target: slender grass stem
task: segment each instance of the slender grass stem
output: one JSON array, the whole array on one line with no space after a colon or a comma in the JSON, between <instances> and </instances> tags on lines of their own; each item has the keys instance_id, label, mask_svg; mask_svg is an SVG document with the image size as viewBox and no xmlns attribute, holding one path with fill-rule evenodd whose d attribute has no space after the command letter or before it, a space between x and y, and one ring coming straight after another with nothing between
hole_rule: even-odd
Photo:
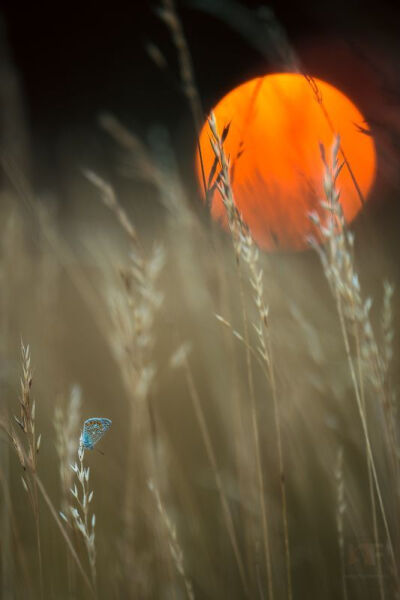
<instances>
[{"instance_id":1,"label":"slender grass stem","mask_svg":"<svg viewBox=\"0 0 400 600\"><path fill-rule=\"evenodd\" d=\"M375 497L371 463L368 452L367 454L368 484L371 504L373 527L374 539L375 555L377 563L377 567L380 598L384 600L385 596L382 568L381 554L379 548L379 536L377 518ZM356 353L358 373L360 396L361 403L365 414L366 423L367 421L367 410L365 398L364 383L364 379L362 371L362 367L360 345L360 341L357 328L354 325L354 335L356 346Z\"/></svg>"},{"instance_id":2,"label":"slender grass stem","mask_svg":"<svg viewBox=\"0 0 400 600\"><path fill-rule=\"evenodd\" d=\"M346 354L355 393L359 415L365 440L368 458L371 465L371 469L378 500L389 548L390 555L393 567L393 570L397 584L399 585L397 564L391 535L378 477L371 445L368 428L362 403L353 360L351 354L349 340L344 318L342 305L340 297L336 297L337 306L342 334L344 341Z\"/></svg>"},{"instance_id":3,"label":"slender grass stem","mask_svg":"<svg viewBox=\"0 0 400 600\"><path fill-rule=\"evenodd\" d=\"M43 484L37 474L34 474L34 478L37 484L39 490L47 506L57 525L75 563L80 573L85 584L90 592L92 597L96 598L95 591L85 571L74 547L70 539L63 526L55 508Z\"/></svg>"},{"instance_id":4,"label":"slender grass stem","mask_svg":"<svg viewBox=\"0 0 400 600\"><path fill-rule=\"evenodd\" d=\"M191 398L195 413L200 429L208 458L211 465L215 480L227 529L234 553L245 596L249 598L249 590L243 562L230 508L226 496L217 463L216 457L205 417L201 403L189 364L187 359L185 358L183 363L185 375L190 397Z\"/></svg>"},{"instance_id":5,"label":"slender grass stem","mask_svg":"<svg viewBox=\"0 0 400 600\"><path fill-rule=\"evenodd\" d=\"M44 593L43 570L43 564L41 542L40 524L39 505L39 500L37 490L37 483L35 478L34 483L34 489L33 493L34 501L33 503L34 507L34 515L36 535L37 549L38 553L39 573L40 594L42 599L44 598Z\"/></svg>"},{"instance_id":6,"label":"slender grass stem","mask_svg":"<svg viewBox=\"0 0 400 600\"><path fill-rule=\"evenodd\" d=\"M274 599L273 583L272 566L268 522L266 508L266 498L264 477L263 473L261 455L260 441L254 383L249 345L248 318L245 303L242 275L240 267L238 266L239 285L244 331L246 362L248 383L251 406L251 419L254 439L254 443L256 459L256 469L258 482L259 500L262 519L263 538L267 577L268 592L270 600Z\"/></svg>"}]
</instances>

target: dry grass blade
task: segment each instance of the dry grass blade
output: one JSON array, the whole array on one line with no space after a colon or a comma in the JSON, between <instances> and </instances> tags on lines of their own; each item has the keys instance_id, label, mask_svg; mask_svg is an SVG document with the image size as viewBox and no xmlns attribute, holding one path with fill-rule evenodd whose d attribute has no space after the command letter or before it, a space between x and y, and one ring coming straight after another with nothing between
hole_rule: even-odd
<instances>
[{"instance_id":1,"label":"dry grass blade","mask_svg":"<svg viewBox=\"0 0 400 600\"><path fill-rule=\"evenodd\" d=\"M343 164L339 164L338 157L340 146L340 140L337 136L331 151L331 160L327 159L325 151L320 152L324 166L324 187L326 202L321 203L326 212L326 219L323 223L317 215L312 213L311 217L326 245L321 248L314 239L310 239L311 244L319 254L325 273L335 299L349 367L365 442L367 458L371 475L371 480L376 493L385 531L397 587L399 586L396 557L374 455L367 417L367 406L365 396L365 385L371 385L374 391L374 396L380 400L385 421L389 452L393 456L392 465L397 486L399 473L398 468L398 460L394 455L393 439L390 433L396 429L389 403L386 396L384 363L380 356L380 350L375 338L369 315L372 303L371 299L363 300L358 274L355 269L353 258L354 235L347 230L340 199L337 181ZM375 509L374 491L371 487L371 498L381 599L385 596L380 554L378 550L378 533ZM354 358L350 338L354 338L356 353Z\"/></svg>"},{"instance_id":2,"label":"dry grass blade","mask_svg":"<svg viewBox=\"0 0 400 600\"><path fill-rule=\"evenodd\" d=\"M47 492L42 482L37 473L31 472L32 477L46 504L50 512L58 527L70 553L76 564L79 571L82 576L83 580L94 597L94 590L69 537ZM13 430L5 420L0 419L0 428L7 434L16 450L21 463L21 466L26 465L30 466L23 447L18 437Z\"/></svg>"},{"instance_id":3,"label":"dry grass blade","mask_svg":"<svg viewBox=\"0 0 400 600\"><path fill-rule=\"evenodd\" d=\"M70 466L71 470L75 473L78 485L74 484L70 491L75 500L70 507L70 514L72 515L73 523L76 529L81 535L84 542L88 558L91 573L92 587L97 598L96 548L95 541L95 529L96 519L94 511L90 517L89 506L93 498L93 492L89 488L89 484L90 468L84 466L84 448L81 442L78 449L78 462Z\"/></svg>"},{"instance_id":4,"label":"dry grass blade","mask_svg":"<svg viewBox=\"0 0 400 600\"><path fill-rule=\"evenodd\" d=\"M223 142L229 131L229 125L225 127L220 137L215 117L212 113L209 119L211 134L211 143L215 156L219 163L220 172L217 178L217 186L226 210L227 218L233 242L239 274L239 285L243 317L248 379L252 410L252 417L260 494L260 501L263 518L264 543L269 584L269 596L273 598L271 557L268 528L265 504L265 484L262 469L258 421L251 361L251 347L249 343L248 318L246 310L242 278L242 273L239 267L240 261L244 262L248 269L249 280L254 293L254 302L258 311L259 321L254 326L259 343L258 350L259 355L264 364L264 371L267 375L272 394L277 442L281 496L282 519L284 532L288 600L292 599L291 563L287 509L287 498L284 467L280 411L277 394L269 331L268 310L264 300L263 279L263 274L258 262L259 254L250 233L237 208L234 199L230 176L230 165L224 151Z\"/></svg>"},{"instance_id":5,"label":"dry grass blade","mask_svg":"<svg viewBox=\"0 0 400 600\"><path fill-rule=\"evenodd\" d=\"M69 401L66 407L62 406L61 402L55 407L54 418L54 426L56 434L56 448L59 459L60 469L60 477L62 496L61 508L65 514L69 505L69 491L72 485L73 473L69 465L73 464L79 443L78 443L80 431L81 393L80 386L74 385L71 390Z\"/></svg>"},{"instance_id":6,"label":"dry grass blade","mask_svg":"<svg viewBox=\"0 0 400 600\"><path fill-rule=\"evenodd\" d=\"M174 526L169 517L163 503L158 489L151 480L148 484L150 490L153 494L155 499L157 508L160 516L165 525L167 531L169 542L169 546L172 558L179 574L183 579L188 600L195 600L195 596L192 584L186 573L184 565L184 555L178 540L175 526Z\"/></svg>"},{"instance_id":7,"label":"dry grass blade","mask_svg":"<svg viewBox=\"0 0 400 600\"><path fill-rule=\"evenodd\" d=\"M249 595L248 585L243 562L231 512L219 471L216 456L210 436L202 407L187 357L183 357L183 366L190 396L199 425L208 458L212 469L220 499L223 513L228 533L234 553L245 595Z\"/></svg>"},{"instance_id":8,"label":"dry grass blade","mask_svg":"<svg viewBox=\"0 0 400 600\"><path fill-rule=\"evenodd\" d=\"M25 449L18 439L14 431L10 428L11 439L23 469L27 471L27 476L21 480L26 490L34 516L39 567L39 576L40 594L43 599L44 595L43 570L43 564L41 542L40 524L39 501L37 491L37 486L35 476L37 472L37 459L40 448L41 440L41 436L36 434L36 404L31 394L32 382L31 359L29 345L25 346L21 340L22 368L20 407L20 417L14 417L23 432L23 437L25 444Z\"/></svg>"},{"instance_id":9,"label":"dry grass blade","mask_svg":"<svg viewBox=\"0 0 400 600\"><path fill-rule=\"evenodd\" d=\"M55 521L67 546L75 562L85 584L93 597L95 597L95 591L88 577L76 552L70 539L63 526L55 508L48 495L44 486L39 477L35 474L35 480L44 500L47 505L49 510Z\"/></svg>"},{"instance_id":10,"label":"dry grass blade","mask_svg":"<svg viewBox=\"0 0 400 600\"><path fill-rule=\"evenodd\" d=\"M117 201L113 188L100 177L94 173L88 170L87 169L84 173L87 179L100 191L102 200L105 206L114 212L121 226L125 231L134 246L138 246L139 244L137 233L126 213Z\"/></svg>"},{"instance_id":11,"label":"dry grass blade","mask_svg":"<svg viewBox=\"0 0 400 600\"><path fill-rule=\"evenodd\" d=\"M345 556L344 533L344 528L343 519L346 508L344 488L343 467L343 449L341 446L338 451L335 472L335 477L337 485L337 531L341 568L342 582L343 600L347 600L348 598L347 586L345 568Z\"/></svg>"}]
</instances>

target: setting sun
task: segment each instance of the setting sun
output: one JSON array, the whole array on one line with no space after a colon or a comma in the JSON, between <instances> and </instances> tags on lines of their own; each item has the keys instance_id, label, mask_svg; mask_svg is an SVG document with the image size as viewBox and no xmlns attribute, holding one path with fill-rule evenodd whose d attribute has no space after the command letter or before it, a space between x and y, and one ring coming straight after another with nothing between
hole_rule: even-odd
<instances>
[{"instance_id":1,"label":"setting sun","mask_svg":"<svg viewBox=\"0 0 400 600\"><path fill-rule=\"evenodd\" d=\"M306 236L317 233L308 216L311 211L321 212L320 202L323 198L322 175L323 170L320 152L320 142L329 152L336 134L340 134L341 144L339 159L347 161L338 179L344 216L347 222L351 222L362 207L363 199L367 198L375 179L376 161L374 142L361 112L344 94L333 86L319 79L307 80L303 75L286 73L269 75L246 82L228 93L215 107L214 111L220 132L230 122L229 132L224 144L226 155L230 157L232 185L236 204L259 246L267 250L301 250L307 247ZM214 156L210 143L208 125L206 122L199 137L206 182L213 164ZM215 190L211 202L212 217L226 224L225 211L219 192ZM200 180L200 161L197 155L197 173Z\"/></svg>"}]
</instances>

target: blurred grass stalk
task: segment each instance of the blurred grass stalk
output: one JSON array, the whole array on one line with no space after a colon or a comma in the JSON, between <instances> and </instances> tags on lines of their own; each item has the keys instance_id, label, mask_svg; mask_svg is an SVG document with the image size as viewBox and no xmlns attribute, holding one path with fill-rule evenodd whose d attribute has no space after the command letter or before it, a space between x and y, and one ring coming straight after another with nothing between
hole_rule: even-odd
<instances>
[{"instance_id":1,"label":"blurred grass stalk","mask_svg":"<svg viewBox=\"0 0 400 600\"><path fill-rule=\"evenodd\" d=\"M222 145L229 130L224 127L221 136L212 116L210 120L216 163L216 187L225 202L236 262L234 285L229 288L223 244L213 228L214 263L205 275L196 243L205 234L189 207L177 177L154 162L144 145L112 116L102 115L101 124L126 152L137 172L160 191L160 200L167 212L167 226L173 269L180 272L182 294L207 376L206 397L224 404L222 419L229 434L228 450L217 439L196 382L196 376L185 352L176 366L181 366L216 488L223 521L241 583L237 597L263 595L266 586L270 600L283 597L280 582L281 545L276 534L271 480L265 438L275 430L281 519L284 543L285 584L287 600L304 593L292 584L292 562L287 499L281 409L270 331L269 309L264 299L263 272L256 247L234 204L228 162ZM2 166L41 228L48 252L54 252L86 303L102 335L111 348L129 401L129 426L126 459L114 518L123 520L121 544L108 573L97 570L103 582L118 562L115 589L139 597L154 597L162 588L178 598L182 584L189 600L193 600L198 587L220 596L230 589L231 565L228 558L229 581L223 581L218 563L202 582L192 582L192 571L197 572L202 536L191 539L199 544L189 552L181 541L179 524L170 515L176 485L180 482L182 509L199 521L192 487L180 473L174 477L169 474L169 440L155 405L157 377L162 381L155 350L158 340L157 319L164 303L162 279L166 254L163 246L155 244L150 251L143 244L129 216L110 185L92 172L85 173L117 220L128 241L128 251L122 254L123 268L113 265L111 276L99 261L96 285L88 281L80 264L71 260L71 251L55 230L41 219L29 185L29 160L18 85L5 52L0 65L0 91L13 117L3 122ZM336 303L364 439L363 456L367 459L373 528L380 599L386 597L386 583L378 547L381 522L388 540L394 578L399 592L396 549L398 526L399 457L396 412L388 373L393 352L392 286L385 284L381 345L374 334L369 314L372 301L362 298L357 271L354 266L352 234L346 230L335 183L339 172L337 142L330 163L324 158L327 223L315 220L326 246L315 244ZM11 437L22 466L28 469L23 480L35 511L39 561L41 556L37 487L62 534L71 564L75 565L92 596L95 592L78 557L79 547L73 545L35 468L40 442L32 422L32 407L29 403L30 377L29 352L24 348L25 411L18 420L29 441L26 449L8 426L3 427ZM16 532L12 541L12 492L4 485L11 480L9 448L0 431L0 475L3 488L0 511L2 530L2 594L5 599L17 597L18 552L24 577L20 589L32 587L23 565L25 550ZM28 252L12 225L2 241L6 249L1 264L1 284L11 289L3 294L2 356L6 357L14 341L7 332L17 274L11 255L32 266ZM172 0L164 0L162 16L169 27L180 58L180 71L184 92L189 101L198 133L203 116L186 41ZM339 450L333 482L336 486L336 525L342 598L351 597L346 576L345 519L346 495L343 450ZM59 413L56 438L61 472L61 507L68 505L70 447L76 435L74 424L69 421L76 414L70 404L70 411ZM194 310L215 314L215 302L233 338L217 349ZM237 509L231 497L218 453L233 451L240 501ZM262 418L258 396L271 395L274 425L270 430ZM235 329L229 310L235 315L232 298L238 291L244 334ZM241 362L231 342L234 337L243 346L247 383L241 381L239 369ZM260 518L264 550L266 585L258 561ZM217 300L207 291L209 271L216 278L219 296ZM394 481L394 491L387 492L381 482L388 457L388 481ZM262 388L257 390L253 366L257 363L264 377ZM73 593L81 593L70 566L69 585ZM108 313L104 310L97 289L101 284ZM387 510L386 500L389 494L396 511ZM301 544L307 546L312 533L308 532ZM214 546L219 532L212 530ZM12 145L19 140L22 145L16 150ZM220 382L222 371L229 382ZM93 583L97 577L91 563ZM316 555L316 570L322 564ZM310 437L308 447L315 451ZM251 406L247 403L246 383ZM295 61L287 51L285 57Z\"/></svg>"},{"instance_id":2,"label":"blurred grass stalk","mask_svg":"<svg viewBox=\"0 0 400 600\"><path fill-rule=\"evenodd\" d=\"M235 509L224 479L218 453L225 447L215 441L214 423L208 420L211 402L206 411L185 353L183 361L186 382L218 494L223 522L233 553L242 586L241 591L251 597L255 590L264 588L264 574L257 564L259 527L263 532L266 584L270 597L282 597L281 565L285 564L285 587L288 598L292 595L291 537L289 545L288 512L280 417L279 393L275 375L277 361L273 359L269 309L264 299L263 272L258 251L235 206L229 179L229 165L223 151L223 140L230 132L224 129L221 137L211 117L212 139L219 168L215 169L216 189L225 201L234 249L231 298L242 317L244 334L239 333L225 316L220 318L243 347L248 393L241 394L241 403L226 407L227 399L236 396L231 388L228 396L220 377L234 362L232 346L225 346L225 354L216 350L201 319L196 320L195 315L211 316L220 297L216 293L210 298L200 256L194 253L204 232L190 210L175 176L154 163L144 147L112 117L103 115L102 123L124 147L135 165L159 190L165 210L174 270L179 270L192 336L199 327L199 343L206 367L207 381L215 400L224 404L223 421L231 441L227 445L235 457L240 491L240 507ZM150 598L161 588L177 590L183 583L187 597L196 595L196 584L191 584L191 566L180 539L180 527L169 515L173 481L168 475L169 441L155 402L157 377L162 378L155 350L159 342L158 317L164 303L176 299L165 297L162 277L166 255L162 247L155 243L150 250L141 241L128 215L109 184L88 171L87 176L100 192L104 202L126 234L128 250L121 253L123 267L105 268L99 244L96 283L104 293L98 295L98 302L108 306L110 314L100 330L113 352L129 402L129 433L121 495L124 499L118 507L123 516L122 553L118 553L123 574L118 584L123 588ZM392 350L391 286L385 284L382 323L382 347L375 338L369 316L371 301L362 299L351 251L353 238L344 228L335 186L337 164L332 169L326 162L325 186L330 194L326 205L327 223L315 220L328 243L324 246L316 245L335 298L339 295L342 332L365 442L363 453L372 472L373 493L386 534L392 535L391 526L396 520L386 506L387 492L383 490L380 481L384 474L377 467L385 463L384 448L397 482L397 430L388 379ZM37 485L51 511L52 504L35 471L37 440L35 431L23 421L34 412L31 403L23 400L19 424L28 435L27 452L15 438L14 445L23 465L30 465L26 475ZM342 507L344 503L344 476L341 469L337 483L337 532L343 581L343 561L345 526ZM275 469L280 488L279 508L284 542L282 555L274 512L272 485ZM270 396L275 424L270 428L262 419L259 397ZM266 438L275 431L277 446L276 463L268 458ZM30 389L30 367L27 352L24 348L24 399ZM85 573L66 533L61 529L70 553L83 577ZM377 567L381 598L385 597L386 585L377 555ZM59 419L59 429L69 429L68 416L65 412ZM193 493L186 481L184 491L190 500L181 509L189 508ZM219 282L220 267L213 263L208 269ZM373 515L374 542L379 539L379 522ZM137 577L143 571L149 578L143 588ZM380 420L370 417L383 415L384 435L381 443ZM261 368L262 382L252 373L255 365ZM391 563L395 576L395 548L392 542ZM215 259L225 265L222 251ZM256 511L250 501L255 497L258 503ZM146 563L149 547L151 551L150 566ZM104 308L98 306L94 321ZM371 429L376 422L375 434L372 440ZM288 484L296 475L292 469ZM347 593L346 581L343 585L343 596ZM171 354L171 339L166 350ZM147 484L150 479L153 483L152 491ZM236 378L227 384L234 387ZM155 513L154 489L157 508Z\"/></svg>"},{"instance_id":3,"label":"blurred grass stalk","mask_svg":"<svg viewBox=\"0 0 400 600\"><path fill-rule=\"evenodd\" d=\"M30 170L30 159L29 144L25 116L25 105L18 74L13 62L8 44L5 22L0 12L0 140L0 165L4 166L5 162L16 164L19 170L29 179ZM14 598L14 573L10 513L11 509L9 493L5 486L9 479L9 446L6 434L0 431L0 472L1 484L3 492L0 501L1 547L2 597L6 600ZM8 325L8 317L10 306L10 295L5 291L2 295L1 340L0 358L6 360L9 348ZM7 279L7 268L3 260L0 269L0 276L2 287L6 291ZM3 251L6 247L3 239Z\"/></svg>"},{"instance_id":4,"label":"blurred grass stalk","mask_svg":"<svg viewBox=\"0 0 400 600\"><path fill-rule=\"evenodd\" d=\"M379 539L375 500L376 494L387 539L397 590L400 591L396 556L376 464L376 453L372 445L367 413L368 408L376 416L380 404L386 428L384 439L391 461L391 468L395 483L395 489L399 490L399 458L396 453L395 424L391 401L387 398L387 376L391 351L386 342L391 339L384 335L382 349L377 343L370 320L369 314L372 304L372 299L362 297L358 274L354 265L353 254L354 236L347 228L340 201L340 192L337 185L339 175L346 162L339 164L340 139L337 135L332 148L330 162L326 156L325 149L321 145L321 153L324 166L324 188L327 201L322 203L328 217L323 222L317 214L310 215L326 245L321 245L314 239L309 240L320 256L325 274L335 299L348 363L365 441L371 499L375 549L381 598L385 597L381 558L379 550ZM386 282L383 320L386 329L391 331L389 302L386 296L391 287ZM374 403L367 408L366 395L368 388L371 384L373 392L372 399ZM351 337L355 343L355 360L351 344Z\"/></svg>"},{"instance_id":5,"label":"blurred grass stalk","mask_svg":"<svg viewBox=\"0 0 400 600\"><path fill-rule=\"evenodd\" d=\"M210 141L215 157L215 179L209 183L218 190L224 203L229 227L232 237L238 271L241 302L243 317L244 335L249 391L250 397L260 499L264 536L264 544L268 581L269 597L274 598L269 531L266 504L266 497L260 443L259 424L253 379L249 332L249 319L246 308L240 262L243 261L247 266L249 279L254 296L254 300L258 314L258 323L253 323L257 336L259 345L256 351L263 362L265 371L272 395L277 443L282 509L282 519L284 536L287 583L287 599L292 600L291 566L287 509L287 500L283 456L280 411L278 402L269 330L268 309L264 301L263 280L263 273L258 263L258 250L253 241L250 232L243 221L235 203L230 176L230 166L223 147L224 141L229 134L229 125L225 125L221 135L218 131L218 126L213 112L209 118L209 125L211 133Z\"/></svg>"}]
</instances>

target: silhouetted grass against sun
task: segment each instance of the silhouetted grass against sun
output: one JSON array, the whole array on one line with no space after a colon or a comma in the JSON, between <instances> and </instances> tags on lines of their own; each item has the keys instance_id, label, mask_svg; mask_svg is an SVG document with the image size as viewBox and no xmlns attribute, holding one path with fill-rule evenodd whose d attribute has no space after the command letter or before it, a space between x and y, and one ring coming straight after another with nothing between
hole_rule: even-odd
<instances>
[{"instance_id":1,"label":"silhouetted grass against sun","mask_svg":"<svg viewBox=\"0 0 400 600\"><path fill-rule=\"evenodd\" d=\"M400 600L400 427L398 195L394 170L400 173L397 130L388 126L400 121L400 81L389 90L376 62L349 82L349 66L365 62L354 40L359 29L372 44L374 30L385 31L383 3L277 3L277 11L236 0L160 0L159 6L131 1L121 13L117 5L64 7L59 16L36 3L20 13L14 3L7 15L17 14L9 46L15 49L15 66L0 26L0 473L0 600ZM300 32L310 40L314 25L320 36L352 37L345 53L318 56L311 70L297 53ZM397 40L386 50L397 73ZM369 76L375 67L374 92L368 96ZM391 98L390 112L377 101L383 98Z\"/></svg>"},{"instance_id":2,"label":"silhouetted grass against sun","mask_svg":"<svg viewBox=\"0 0 400 600\"><path fill-rule=\"evenodd\" d=\"M342 194L342 202L345 219L349 223L354 219L367 199L375 178L376 170L376 158L374 144L364 117L350 99L330 84L300 74L282 73L258 78L240 85L225 96L213 110L220 128L230 127L223 144L230 163L230 173L235 202L245 222L249 226L254 239L263 248L269 250L300 250L307 247L307 238L314 231L308 216L310 212L320 213L324 192L320 174L320 145L331 148L335 135L339 134L341 139L340 154L345 164L337 182ZM214 218L226 224L225 210L219 193L214 184L218 173L213 172L214 156L209 140L208 125L204 124L200 139L200 147L205 175L210 189L207 199L211 204L211 212ZM200 185L203 185L200 159L197 155L197 169Z\"/></svg>"}]
</instances>

